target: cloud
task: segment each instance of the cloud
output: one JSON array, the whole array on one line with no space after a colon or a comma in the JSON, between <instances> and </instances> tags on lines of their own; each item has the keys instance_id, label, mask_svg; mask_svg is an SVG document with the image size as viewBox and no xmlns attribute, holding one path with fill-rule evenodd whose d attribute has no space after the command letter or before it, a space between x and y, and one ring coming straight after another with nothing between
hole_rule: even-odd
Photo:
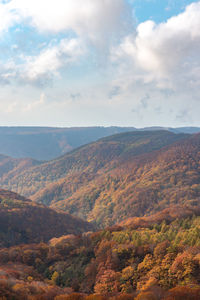
<instances>
[{"instance_id":1,"label":"cloud","mask_svg":"<svg viewBox=\"0 0 200 300\"><path fill-rule=\"evenodd\" d=\"M14 12L11 10L8 4L3 2L4 1L0 1L0 34L1 34L6 31L12 26L19 20L19 16Z\"/></svg>"},{"instance_id":2,"label":"cloud","mask_svg":"<svg viewBox=\"0 0 200 300\"><path fill-rule=\"evenodd\" d=\"M12 11L22 20L25 20L40 31L43 32L45 31L53 33L72 31L79 36L84 37L95 43L101 43L106 37L110 38L113 33L119 33L119 30L123 22L124 12L129 13L128 6L124 0L56 0L28 0L12 0L5 6L9 9L8 14Z\"/></svg>"},{"instance_id":3,"label":"cloud","mask_svg":"<svg viewBox=\"0 0 200 300\"><path fill-rule=\"evenodd\" d=\"M29 56L21 55L20 59L20 63L18 63L14 60L11 59L6 62L0 62L0 84L10 84L14 80L21 83L30 83L34 84L41 86L49 84L55 76L59 76L61 68L66 68L72 64L77 62L81 56L85 55L87 52L85 45L82 41L77 38L73 39L62 39L58 45L52 46L46 46L38 55L34 56Z\"/></svg>"},{"instance_id":4,"label":"cloud","mask_svg":"<svg viewBox=\"0 0 200 300\"><path fill-rule=\"evenodd\" d=\"M12 51L2 50L0 66L1 97L0 101L1 111L1 120L13 120L17 120L18 124L23 120L24 124L37 123L39 119L41 123L52 125L52 120L55 120L54 124L71 125L117 124L132 125L140 127L151 125L175 125L188 124L192 122L199 124L200 74L200 2L194 3L186 7L185 11L169 19L165 22L157 24L152 21L147 21L140 24L135 29L130 25L128 30L125 25L130 16L131 12L126 0L40 0L14 0L0 1L0 32L3 41L10 50L10 39L12 39ZM72 64L78 64L78 68L73 68L73 72L67 73ZM3 36L4 32L15 25L19 24L9 32ZM53 86L50 86L54 77L58 78ZM111 48L111 62L108 54ZM42 90L46 96L39 96Z\"/></svg>"},{"instance_id":5,"label":"cloud","mask_svg":"<svg viewBox=\"0 0 200 300\"><path fill-rule=\"evenodd\" d=\"M179 121L183 123L187 122L192 123L191 111L188 111L188 109L182 109L176 116L176 120Z\"/></svg>"},{"instance_id":6,"label":"cloud","mask_svg":"<svg viewBox=\"0 0 200 300\"><path fill-rule=\"evenodd\" d=\"M43 86L50 83L54 76L59 75L60 69L64 68L75 62L88 51L93 52L93 56L96 64L100 61L105 63L110 46L114 41L119 40L122 33L124 34L125 27L131 14L129 7L125 0L50 0L28 0L14 0L0 1L0 33L8 31L10 27L20 25L21 29L31 26L38 31L36 34L40 33L43 38L52 39L55 35L58 40L53 47L51 42L46 42L45 48L38 54L38 48L33 51L34 55L27 55L23 50L22 43L14 44L17 50L12 59L12 67L9 62L5 60L0 67L0 83L5 84L9 83L14 79L22 83L27 82ZM91 48L92 44L97 49ZM66 38L59 39L61 36ZM15 31L19 30L18 26ZM34 38L33 40L33 48L34 46Z\"/></svg>"},{"instance_id":7,"label":"cloud","mask_svg":"<svg viewBox=\"0 0 200 300\"><path fill-rule=\"evenodd\" d=\"M7 105L7 106L4 110L5 112L9 114L10 113L11 113L15 112L19 105L17 101L15 101L11 103Z\"/></svg>"},{"instance_id":8,"label":"cloud","mask_svg":"<svg viewBox=\"0 0 200 300\"><path fill-rule=\"evenodd\" d=\"M39 108L45 104L45 95L46 94L42 93L41 92L40 99L29 103L25 106L24 105L23 111L25 112L32 111L34 109Z\"/></svg>"},{"instance_id":9,"label":"cloud","mask_svg":"<svg viewBox=\"0 0 200 300\"><path fill-rule=\"evenodd\" d=\"M108 95L108 96L111 100L112 98L119 95L120 93L120 87L118 86L113 86L109 92Z\"/></svg>"},{"instance_id":10,"label":"cloud","mask_svg":"<svg viewBox=\"0 0 200 300\"><path fill-rule=\"evenodd\" d=\"M34 94L33 99L23 99L18 98L18 93L17 96L13 97L7 93L7 100L3 97L1 97L0 102L1 112L5 114L6 115L12 115L16 114L17 115L30 114L34 112L39 112L39 111L44 109L47 107L48 103L46 100L46 96L44 92L43 92L39 94L41 95L35 95Z\"/></svg>"},{"instance_id":11,"label":"cloud","mask_svg":"<svg viewBox=\"0 0 200 300\"><path fill-rule=\"evenodd\" d=\"M70 64L75 62L78 58L86 53L85 47L81 40L77 39L62 39L58 45L48 48L42 51L38 56L32 57L25 57L25 62L21 72L20 76L24 81L45 83L45 81L51 80L53 76L58 75L58 70L67 66Z\"/></svg>"},{"instance_id":12,"label":"cloud","mask_svg":"<svg viewBox=\"0 0 200 300\"><path fill-rule=\"evenodd\" d=\"M71 93L70 95L70 99L72 99L74 101L78 100L79 98L80 100L81 94L82 93L76 93L78 92L74 93Z\"/></svg>"},{"instance_id":13,"label":"cloud","mask_svg":"<svg viewBox=\"0 0 200 300\"><path fill-rule=\"evenodd\" d=\"M15 78L17 74L16 70L16 66L13 60L11 59L4 63L0 61L0 84L3 85L9 84L11 78Z\"/></svg>"},{"instance_id":14,"label":"cloud","mask_svg":"<svg viewBox=\"0 0 200 300\"><path fill-rule=\"evenodd\" d=\"M200 29L200 1L187 6L184 12L167 20L167 22L157 24L152 21L147 21L138 25L136 32L126 37L118 48L113 49L113 60L118 61L125 59L131 61L133 70L135 72L146 82L155 80L160 87L168 86L169 87L179 83L180 87L184 82L190 81L191 84L195 85L199 85L200 67Z\"/></svg>"},{"instance_id":15,"label":"cloud","mask_svg":"<svg viewBox=\"0 0 200 300\"><path fill-rule=\"evenodd\" d=\"M141 98L138 104L138 105L131 110L134 114L136 114L141 118L139 119L143 119L143 115L146 109L147 110L148 110L149 100L151 100L149 95L147 94L145 95L143 95L145 96Z\"/></svg>"}]
</instances>

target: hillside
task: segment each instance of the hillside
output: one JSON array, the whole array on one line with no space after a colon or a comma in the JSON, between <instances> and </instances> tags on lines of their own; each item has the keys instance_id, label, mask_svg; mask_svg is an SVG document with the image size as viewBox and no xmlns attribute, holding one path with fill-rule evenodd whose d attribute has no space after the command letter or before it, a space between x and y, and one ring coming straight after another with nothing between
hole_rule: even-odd
<instances>
[{"instance_id":1,"label":"hillside","mask_svg":"<svg viewBox=\"0 0 200 300\"><path fill-rule=\"evenodd\" d=\"M59 212L39 204L33 202L15 193L1 189L0 192L0 247L7 247L13 245L24 243L38 243L42 241L47 241L53 237L58 237L67 234L77 234L94 229L91 224L63 212Z\"/></svg>"},{"instance_id":2,"label":"hillside","mask_svg":"<svg viewBox=\"0 0 200 300\"><path fill-rule=\"evenodd\" d=\"M24 158L18 159L3 155L0 155L0 178L5 181L11 177L11 178L16 175L16 176L22 172L30 167L36 166L41 164L43 163L30 158Z\"/></svg>"},{"instance_id":3,"label":"hillside","mask_svg":"<svg viewBox=\"0 0 200 300\"><path fill-rule=\"evenodd\" d=\"M159 127L153 127L137 129L133 127L119 127L114 126L110 127L80 127L64 128L42 127L0 127L0 154L17 158L29 157L36 160L49 160L60 156L82 145L90 143L104 137L119 133L140 130L144 131L163 130L167 130L176 133L193 133L200 132L200 128L196 127L169 128Z\"/></svg>"},{"instance_id":4,"label":"hillside","mask_svg":"<svg viewBox=\"0 0 200 300\"><path fill-rule=\"evenodd\" d=\"M48 160L53 159L80 146L97 140L103 137L122 132L136 130L132 127L116 127L85 127L63 128L39 127L0 127L0 154L16 158L20 158L29 157L38 160Z\"/></svg>"},{"instance_id":5,"label":"hillside","mask_svg":"<svg viewBox=\"0 0 200 300\"><path fill-rule=\"evenodd\" d=\"M68 192L67 196L72 194L80 185L86 184L96 176L99 174L99 171L107 166L109 170L116 167L117 164L121 164L124 159L126 161L130 158L159 149L180 139L187 137L187 135L181 134L173 134L166 131L156 131L154 132L134 132L124 133L107 137L91 144L85 145L52 161L41 163L36 162L36 166L28 166L20 171L15 172L15 167L5 174L0 177L0 183L3 188L14 191L29 197L33 195L38 191L50 184L50 188L53 192L54 187L57 186L57 182L59 179L58 186L63 183L66 186L68 179L73 187L67 187ZM51 198L49 194L47 197L47 201L42 202L49 205L54 198L53 193ZM63 195L59 195L61 191L56 191L56 193L61 200L66 196L66 190L63 190Z\"/></svg>"},{"instance_id":6,"label":"hillside","mask_svg":"<svg viewBox=\"0 0 200 300\"><path fill-rule=\"evenodd\" d=\"M157 204L152 206L143 203L149 198L151 205L157 196L155 191L156 186L153 187L153 191L141 186L139 194L134 192L134 185L141 181L143 169L148 167L144 166L140 169L138 164L145 164L147 160L154 162L157 166L157 150L172 144L179 140L187 139L191 136L183 134L174 134L166 131L142 132L132 132L119 134L104 138L94 143L83 146L55 160L31 167L9 178L2 177L0 183L3 188L10 189L45 204L55 206L86 219L94 221L103 226L112 224L120 221L127 217L142 215L152 209L160 209ZM133 198L137 195L143 195L144 202ZM166 205L162 203L161 208ZM135 178L136 171L138 172Z\"/></svg>"},{"instance_id":7,"label":"hillside","mask_svg":"<svg viewBox=\"0 0 200 300\"><path fill-rule=\"evenodd\" d=\"M192 206L171 205L165 209L154 214L148 216L140 217L134 217L126 219L119 224L119 226L126 227L134 229L141 228L148 228L156 224L158 225L162 223L162 222L166 222L166 224L169 224L174 221L180 219L186 218L190 218L196 215L196 216L200 216L200 206L196 206L192 207Z\"/></svg>"},{"instance_id":8,"label":"hillside","mask_svg":"<svg viewBox=\"0 0 200 300\"><path fill-rule=\"evenodd\" d=\"M151 223L148 227L141 225L136 229L129 225L112 227L96 232L77 236L71 235L51 239L48 243L25 245L20 245L0 250L0 295L10 299L25 300L32 299L37 300L41 299L56 300L107 300L142 300L177 300L181 299L198 300L200 296L200 218L194 209L192 217L188 212L192 212L192 207L179 207L180 212L175 212L177 219L172 219L166 222L165 218L173 213L174 207L171 212L160 212L165 217L158 225L156 217L151 216ZM74 291L76 293L68 295ZM95 293L95 295L87 295Z\"/></svg>"},{"instance_id":9,"label":"hillside","mask_svg":"<svg viewBox=\"0 0 200 300\"><path fill-rule=\"evenodd\" d=\"M58 184L50 185L46 187L43 191L39 191L33 198L38 201L45 201L50 198L52 192L53 196L51 205L66 210L71 213L81 216L102 226L109 225L119 222L128 217L142 216L155 213L171 205L186 204L198 207L200 196L200 150L200 135L198 134L184 140L150 153L143 154L136 156L123 156L120 160L114 161L103 168L86 184L81 185L70 195L64 200L58 200L63 190L69 192L70 182L70 178L62 181Z\"/></svg>"},{"instance_id":10,"label":"hillside","mask_svg":"<svg viewBox=\"0 0 200 300\"><path fill-rule=\"evenodd\" d=\"M175 133L181 133L192 134L199 133L200 131L200 127L173 127L175 128L169 127L165 127L155 126L153 127L146 127L138 129L137 130L151 131L158 130L165 130Z\"/></svg>"}]
</instances>

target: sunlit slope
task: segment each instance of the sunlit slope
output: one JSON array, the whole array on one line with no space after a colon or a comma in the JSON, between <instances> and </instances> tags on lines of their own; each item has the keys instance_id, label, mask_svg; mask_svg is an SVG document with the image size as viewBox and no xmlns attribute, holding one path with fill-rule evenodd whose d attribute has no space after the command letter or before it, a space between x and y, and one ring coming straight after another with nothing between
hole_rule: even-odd
<instances>
[{"instance_id":1,"label":"sunlit slope","mask_svg":"<svg viewBox=\"0 0 200 300\"><path fill-rule=\"evenodd\" d=\"M36 166L41 164L43 163L30 158L24 158L18 159L3 155L0 155L0 178L1 182L8 182L10 178L12 178L17 175L31 167Z\"/></svg>"},{"instance_id":2,"label":"sunlit slope","mask_svg":"<svg viewBox=\"0 0 200 300\"><path fill-rule=\"evenodd\" d=\"M60 192L56 192L58 200L62 199L71 194L81 185L87 183L97 177L102 169L104 173L105 166L108 171L114 168L119 164L143 153L148 153L161 148L178 140L187 137L187 135L170 133L166 131L157 131L155 132L132 132L115 135L100 140L94 143L86 145L60 157L58 159L35 166L30 166L23 170L10 174L9 178L5 176L1 176L0 181L1 186L6 189L15 191L25 196L31 196L48 185L53 183L53 187L57 181L62 179L67 183L69 179L71 187L73 188L67 187L68 194L66 194L66 190ZM50 197L44 202L49 204L51 200L55 200L55 196L52 192L52 197Z\"/></svg>"},{"instance_id":3,"label":"sunlit slope","mask_svg":"<svg viewBox=\"0 0 200 300\"><path fill-rule=\"evenodd\" d=\"M83 146L55 160L29 168L14 176L6 182L1 181L3 187L16 191L38 202L61 209L102 226L112 225L129 217L140 216L157 212L171 205L182 204L186 203L193 206L198 206L200 193L199 182L199 163L200 135L175 134L165 131L132 132L115 135L102 139L94 143Z\"/></svg>"},{"instance_id":4,"label":"sunlit slope","mask_svg":"<svg viewBox=\"0 0 200 300\"><path fill-rule=\"evenodd\" d=\"M80 299L84 300L95 299L113 299L117 300L126 299L152 299L175 300L186 299L195 300L200 299L200 210L196 211L193 207L183 206L175 206L159 213L145 218L135 218L116 226L109 227L99 231L82 235L68 235L52 239L47 243L18 245L8 248L0 249L0 295L7 299L14 299L18 300L25 299ZM77 292L73 295L67 296L72 290ZM93 293L97 295L87 295ZM56 297L54 295L64 295ZM114 296L110 297L112 292ZM102 293L104 297L98 294ZM138 293L139 297L135 298Z\"/></svg>"},{"instance_id":5,"label":"sunlit slope","mask_svg":"<svg viewBox=\"0 0 200 300\"><path fill-rule=\"evenodd\" d=\"M48 188L42 194L38 193L35 199L39 200L48 199L44 197L53 189L55 197L52 205L63 209L78 215L97 222L100 226L110 225L119 222L128 217L141 216L159 211L171 205L181 204L186 204L199 207L200 191L200 167L199 163L200 155L200 135L196 135L167 147L160 150L132 157L128 155L116 163L112 163L112 168L108 169L108 165L103 169L90 181L80 186L68 197L64 200L57 201L59 198L58 187L62 191L66 187L67 181L63 181L59 186L55 185ZM68 184L70 187L70 180Z\"/></svg>"}]
</instances>

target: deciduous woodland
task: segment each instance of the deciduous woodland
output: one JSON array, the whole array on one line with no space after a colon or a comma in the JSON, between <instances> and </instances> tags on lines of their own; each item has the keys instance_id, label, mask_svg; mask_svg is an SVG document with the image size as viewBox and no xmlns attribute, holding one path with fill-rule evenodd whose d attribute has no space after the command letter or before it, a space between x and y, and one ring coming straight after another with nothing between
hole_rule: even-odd
<instances>
[{"instance_id":1,"label":"deciduous woodland","mask_svg":"<svg viewBox=\"0 0 200 300\"><path fill-rule=\"evenodd\" d=\"M52 239L47 243L17 245L0 249L0 294L6 299L87 299L89 294L94 294L88 299L102 299L106 298L121 299L182 299L199 299L200 293L200 217L188 210L188 216L175 219L171 221L154 222L154 217L151 218L151 224L144 226L137 225L137 229L131 224L123 226L116 226L93 233L87 233L80 235L68 235ZM168 212L163 212L163 217L169 218Z\"/></svg>"},{"instance_id":2,"label":"deciduous woodland","mask_svg":"<svg viewBox=\"0 0 200 300\"><path fill-rule=\"evenodd\" d=\"M0 190L0 299L49 300L106 300L177 300L182 299L200 300L200 175L200 134L176 134L165 131L153 132L130 132L107 137L88 145L83 146L54 160L47 162L40 162L24 159L15 159L2 156L0 161L1 187L16 191ZM22 196L14 192L20 192Z\"/></svg>"}]
</instances>

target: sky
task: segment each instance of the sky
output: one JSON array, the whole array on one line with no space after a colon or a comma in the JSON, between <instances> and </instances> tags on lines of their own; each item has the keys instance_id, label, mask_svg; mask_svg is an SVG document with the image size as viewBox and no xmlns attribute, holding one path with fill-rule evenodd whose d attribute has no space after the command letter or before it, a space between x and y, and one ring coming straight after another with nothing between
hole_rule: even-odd
<instances>
[{"instance_id":1,"label":"sky","mask_svg":"<svg viewBox=\"0 0 200 300\"><path fill-rule=\"evenodd\" d=\"M158 126L178 127L183 126L200 126L200 1L180 0L0 0L0 126L54 126L63 127L86 126L131 126L135 127Z\"/></svg>"}]
</instances>

